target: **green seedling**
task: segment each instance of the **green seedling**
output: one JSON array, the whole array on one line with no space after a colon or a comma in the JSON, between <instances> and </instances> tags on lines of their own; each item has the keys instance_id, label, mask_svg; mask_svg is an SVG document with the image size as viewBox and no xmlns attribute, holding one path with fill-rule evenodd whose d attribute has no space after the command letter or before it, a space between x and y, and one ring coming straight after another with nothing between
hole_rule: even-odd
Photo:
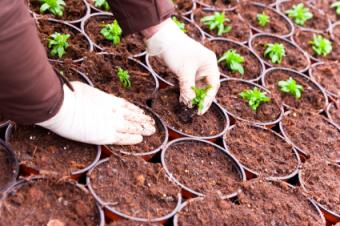
<instances>
[{"instance_id":1,"label":"green seedling","mask_svg":"<svg viewBox=\"0 0 340 226\"><path fill-rule=\"evenodd\" d=\"M266 96L266 94L265 92L261 92L257 87L255 87L251 90L245 90L239 94L245 100L247 100L250 107L255 112L260 105L260 104L271 101L270 100L270 98Z\"/></svg>"},{"instance_id":2,"label":"green seedling","mask_svg":"<svg viewBox=\"0 0 340 226\"><path fill-rule=\"evenodd\" d=\"M102 9L106 11L109 11L110 10L110 6L106 0L95 0L95 7Z\"/></svg>"},{"instance_id":3,"label":"green seedling","mask_svg":"<svg viewBox=\"0 0 340 226\"><path fill-rule=\"evenodd\" d=\"M200 110L198 111L202 111L204 106L204 100L207 95L207 92L211 89L211 85L209 85L204 88L202 88L192 87L192 89L195 93L195 97L192 101L193 106L195 106Z\"/></svg>"},{"instance_id":4,"label":"green seedling","mask_svg":"<svg viewBox=\"0 0 340 226\"><path fill-rule=\"evenodd\" d=\"M285 93L288 93L295 97L296 99L300 99L303 91L303 86L299 85L295 80L290 77L288 80L284 81L285 80L281 81L278 82L278 86L279 86L281 91Z\"/></svg>"},{"instance_id":5,"label":"green seedling","mask_svg":"<svg viewBox=\"0 0 340 226\"><path fill-rule=\"evenodd\" d=\"M313 18L313 14L310 12L308 8L305 8L303 3L300 3L296 5L293 5L293 7L285 12L288 16L290 18L292 18L297 25L304 26L305 22Z\"/></svg>"},{"instance_id":6,"label":"green seedling","mask_svg":"<svg viewBox=\"0 0 340 226\"><path fill-rule=\"evenodd\" d=\"M122 86L125 88L131 88L132 84L131 86L131 81L129 79L130 76L128 71L123 69L120 67L119 66L116 73Z\"/></svg>"},{"instance_id":7,"label":"green seedling","mask_svg":"<svg viewBox=\"0 0 340 226\"><path fill-rule=\"evenodd\" d=\"M266 46L264 54L265 57L269 57L272 63L275 64L279 64L282 62L283 58L285 55L285 48L283 44L279 43L267 43Z\"/></svg>"},{"instance_id":8,"label":"green seedling","mask_svg":"<svg viewBox=\"0 0 340 226\"><path fill-rule=\"evenodd\" d=\"M236 50L232 49L229 50L223 54L223 56L217 61L220 62L224 61L224 62L228 68L230 70L233 72L239 72L240 74L244 74L244 68L242 64L245 62L244 57L243 57L236 52Z\"/></svg>"},{"instance_id":9,"label":"green seedling","mask_svg":"<svg viewBox=\"0 0 340 226\"><path fill-rule=\"evenodd\" d=\"M50 36L48 39L48 48L51 49L51 55L53 56L57 56L60 58L62 58L65 53L67 48L69 47L68 40L70 37L70 35L68 34L63 34L56 32L54 34L50 35Z\"/></svg>"},{"instance_id":10,"label":"green seedling","mask_svg":"<svg viewBox=\"0 0 340 226\"><path fill-rule=\"evenodd\" d=\"M331 8L335 8L337 16L338 15L340 15L340 1L336 1L338 2L334 2L331 6Z\"/></svg>"},{"instance_id":11,"label":"green seedling","mask_svg":"<svg viewBox=\"0 0 340 226\"><path fill-rule=\"evenodd\" d=\"M210 16L206 16L201 19L201 21L204 25L208 25L210 30L212 31L216 29L217 30L217 34L218 36L222 36L225 33L231 32L232 28L231 26L227 26L226 27L225 22L230 22L230 20L226 17L225 16L224 12L218 13L220 12L215 12L214 15Z\"/></svg>"},{"instance_id":12,"label":"green seedling","mask_svg":"<svg viewBox=\"0 0 340 226\"><path fill-rule=\"evenodd\" d=\"M320 35L313 35L313 39L308 43L313 46L312 47L312 48L317 55L320 56L326 56L331 53L332 49L332 42L325 38Z\"/></svg>"},{"instance_id":13,"label":"green seedling","mask_svg":"<svg viewBox=\"0 0 340 226\"><path fill-rule=\"evenodd\" d=\"M185 34L187 31L185 27L185 23L180 22L174 15L172 18L173 22L175 22L175 23L178 27L178 28L184 32Z\"/></svg>"},{"instance_id":14,"label":"green seedling","mask_svg":"<svg viewBox=\"0 0 340 226\"><path fill-rule=\"evenodd\" d=\"M59 17L63 16L64 10L65 5L66 7L66 2L65 4L64 0L40 0L41 4L40 11L40 13L44 13L47 11L48 11L54 15Z\"/></svg>"},{"instance_id":15,"label":"green seedling","mask_svg":"<svg viewBox=\"0 0 340 226\"><path fill-rule=\"evenodd\" d=\"M257 14L257 21L260 26L263 27L267 26L267 25L270 21L270 19L268 15L267 16L264 12L260 14Z\"/></svg>"},{"instance_id":16,"label":"green seedling","mask_svg":"<svg viewBox=\"0 0 340 226\"><path fill-rule=\"evenodd\" d=\"M122 30L117 21L118 20L114 20L113 23L109 24L106 24L102 30L100 32L107 40L112 41L112 43L114 46L120 44L122 34Z\"/></svg>"}]
</instances>

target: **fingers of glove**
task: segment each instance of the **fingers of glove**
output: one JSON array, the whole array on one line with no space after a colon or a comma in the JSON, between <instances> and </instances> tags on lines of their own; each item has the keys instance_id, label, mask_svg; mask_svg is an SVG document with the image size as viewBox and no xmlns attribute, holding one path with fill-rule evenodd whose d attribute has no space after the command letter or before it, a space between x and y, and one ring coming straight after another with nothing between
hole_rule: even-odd
<instances>
[{"instance_id":1,"label":"fingers of glove","mask_svg":"<svg viewBox=\"0 0 340 226\"><path fill-rule=\"evenodd\" d=\"M128 121L137 123L142 124L147 124L151 126L154 126L155 124L155 120L151 117L145 114L139 113L134 112L126 109L123 109L122 111L124 119Z\"/></svg>"},{"instance_id":2,"label":"fingers of glove","mask_svg":"<svg viewBox=\"0 0 340 226\"><path fill-rule=\"evenodd\" d=\"M178 75L180 90L180 102L181 102L186 105L190 108L192 107L192 101L195 97L195 93L193 89L195 86L196 78L195 80L196 74L196 70L198 69L190 65L183 65L181 69L179 71L177 75Z\"/></svg>"},{"instance_id":3,"label":"fingers of glove","mask_svg":"<svg viewBox=\"0 0 340 226\"><path fill-rule=\"evenodd\" d=\"M155 133L156 130L154 126L146 123L145 124L141 124L134 122L124 121L121 126L117 127L116 130L117 132L122 133L137 135L149 136Z\"/></svg>"},{"instance_id":4,"label":"fingers of glove","mask_svg":"<svg viewBox=\"0 0 340 226\"><path fill-rule=\"evenodd\" d=\"M122 98L111 95L112 103L113 104L113 108L122 107L120 108L125 108L133 112L137 113L144 114L144 110L132 103Z\"/></svg>"},{"instance_id":5,"label":"fingers of glove","mask_svg":"<svg viewBox=\"0 0 340 226\"><path fill-rule=\"evenodd\" d=\"M114 144L117 145L134 145L142 142L143 141L143 137L140 135L135 135L127 133L116 133L115 136L115 140Z\"/></svg>"}]
</instances>

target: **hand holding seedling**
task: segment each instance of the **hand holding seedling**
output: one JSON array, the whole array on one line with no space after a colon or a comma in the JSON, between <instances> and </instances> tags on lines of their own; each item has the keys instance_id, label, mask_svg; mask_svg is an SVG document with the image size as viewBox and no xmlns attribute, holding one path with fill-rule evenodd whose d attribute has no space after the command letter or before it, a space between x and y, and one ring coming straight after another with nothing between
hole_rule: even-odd
<instances>
[{"instance_id":1,"label":"hand holding seedling","mask_svg":"<svg viewBox=\"0 0 340 226\"><path fill-rule=\"evenodd\" d=\"M283 44L279 43L267 43L266 46L264 54L265 57L269 57L270 59L273 64L281 64L282 61L284 56L285 56L285 48Z\"/></svg>"},{"instance_id":2,"label":"hand holding seedling","mask_svg":"<svg viewBox=\"0 0 340 226\"><path fill-rule=\"evenodd\" d=\"M69 47L68 40L70 37L70 35L68 34L63 34L56 32L50 36L48 40L48 48L51 49L51 55L53 56L57 56L60 58L62 58L64 56L65 52L65 50Z\"/></svg>"},{"instance_id":3,"label":"hand holding seedling","mask_svg":"<svg viewBox=\"0 0 340 226\"><path fill-rule=\"evenodd\" d=\"M95 0L95 7L102 9L106 11L109 11L110 10L110 6L106 0Z\"/></svg>"},{"instance_id":4,"label":"hand holding seedling","mask_svg":"<svg viewBox=\"0 0 340 226\"><path fill-rule=\"evenodd\" d=\"M244 63L244 57L243 57L236 52L236 50L232 49L224 53L222 57L218 60L218 63L223 62L225 63L229 70L230 70L233 72L237 72L241 74L244 74L244 69L242 64Z\"/></svg>"},{"instance_id":5,"label":"hand holding seedling","mask_svg":"<svg viewBox=\"0 0 340 226\"><path fill-rule=\"evenodd\" d=\"M268 15L267 16L264 12L260 14L257 14L257 18L258 24L262 27L268 26L267 25L270 21L270 19Z\"/></svg>"},{"instance_id":6,"label":"hand holding seedling","mask_svg":"<svg viewBox=\"0 0 340 226\"><path fill-rule=\"evenodd\" d=\"M225 16L224 12L215 12L214 15L210 16L203 17L201 20L202 23L209 26L209 30L213 31L214 30L216 29L217 30L217 34L218 36L222 36L225 33L227 33L231 31L232 27L230 26L226 26L225 24L226 22L230 22L230 20L226 17Z\"/></svg>"},{"instance_id":7,"label":"hand holding seedling","mask_svg":"<svg viewBox=\"0 0 340 226\"><path fill-rule=\"evenodd\" d=\"M202 111L204 107L204 99L206 98L208 90L212 87L209 85L204 88L202 88L192 87L195 93L195 97L192 101L193 106L195 106L199 109L198 110Z\"/></svg>"},{"instance_id":8,"label":"hand holding seedling","mask_svg":"<svg viewBox=\"0 0 340 226\"><path fill-rule=\"evenodd\" d=\"M278 86L279 86L281 91L285 93L288 93L295 97L296 99L300 99L302 94L303 88L301 85L297 84L295 80L290 77L288 80L284 81L280 81L278 82Z\"/></svg>"},{"instance_id":9,"label":"hand holding seedling","mask_svg":"<svg viewBox=\"0 0 340 226\"><path fill-rule=\"evenodd\" d=\"M313 46L312 47L315 53L319 56L326 56L331 53L332 49L332 42L325 38L320 35L313 35L313 39L308 43Z\"/></svg>"},{"instance_id":10,"label":"hand holding seedling","mask_svg":"<svg viewBox=\"0 0 340 226\"><path fill-rule=\"evenodd\" d=\"M305 7L303 3L298 3L300 4L295 5L290 9L285 12L288 16L290 18L292 18L297 25L304 26L305 22L313 18L313 14L309 11L309 9Z\"/></svg>"},{"instance_id":11,"label":"hand holding seedling","mask_svg":"<svg viewBox=\"0 0 340 226\"><path fill-rule=\"evenodd\" d=\"M249 105L253 111L256 111L259 106L263 103L271 101L270 100L270 98L266 96L266 92L262 92L256 87L251 90L245 90L239 94L245 100L247 100Z\"/></svg>"},{"instance_id":12,"label":"hand holding seedling","mask_svg":"<svg viewBox=\"0 0 340 226\"><path fill-rule=\"evenodd\" d=\"M48 11L54 15L59 17L63 16L64 10L65 5L66 7L66 2L65 4L64 0L40 0L40 1L42 4L40 8L40 12L43 13L44 13L47 11Z\"/></svg>"},{"instance_id":13,"label":"hand holding seedling","mask_svg":"<svg viewBox=\"0 0 340 226\"><path fill-rule=\"evenodd\" d=\"M105 25L103 29L100 32L107 40L112 41L113 46L120 44L122 34L122 30L117 21L118 20L114 20L113 23Z\"/></svg>"}]
</instances>

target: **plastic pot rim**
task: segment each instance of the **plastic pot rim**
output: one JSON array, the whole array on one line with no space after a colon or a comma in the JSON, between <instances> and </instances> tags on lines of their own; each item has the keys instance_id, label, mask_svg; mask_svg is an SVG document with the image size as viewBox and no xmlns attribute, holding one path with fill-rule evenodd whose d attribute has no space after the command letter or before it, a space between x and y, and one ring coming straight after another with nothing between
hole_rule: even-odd
<instances>
[{"instance_id":1,"label":"plastic pot rim","mask_svg":"<svg viewBox=\"0 0 340 226\"><path fill-rule=\"evenodd\" d=\"M236 5L228 8L221 8L211 5L208 4L203 2L202 0L195 0L197 4L203 8L216 10L231 11L235 10L240 1L238 0L235 1L237 2Z\"/></svg>"},{"instance_id":2,"label":"plastic pot rim","mask_svg":"<svg viewBox=\"0 0 340 226\"><path fill-rule=\"evenodd\" d=\"M333 103L329 103L329 104L326 109L326 114L331 123L338 128L339 132L340 130L340 125L337 124L333 119L330 113L331 108L334 108L335 106L335 104Z\"/></svg>"}]
</instances>

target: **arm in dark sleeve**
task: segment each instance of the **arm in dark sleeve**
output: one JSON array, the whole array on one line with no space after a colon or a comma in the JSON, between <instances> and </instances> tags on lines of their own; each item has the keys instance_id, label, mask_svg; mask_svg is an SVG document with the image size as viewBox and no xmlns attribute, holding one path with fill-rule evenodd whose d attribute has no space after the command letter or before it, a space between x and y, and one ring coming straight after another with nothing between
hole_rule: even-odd
<instances>
[{"instance_id":1,"label":"arm in dark sleeve","mask_svg":"<svg viewBox=\"0 0 340 226\"><path fill-rule=\"evenodd\" d=\"M171 0L108 0L111 7L112 12L116 17L119 23L122 28L125 35L141 31L147 28L158 24L169 17L174 11L174 6Z\"/></svg>"},{"instance_id":2,"label":"arm in dark sleeve","mask_svg":"<svg viewBox=\"0 0 340 226\"><path fill-rule=\"evenodd\" d=\"M45 51L39 39L35 25L23 0L1 0L0 3L0 113L6 117L19 123L28 124L36 123L44 121L54 116L58 111L63 101L63 94L61 82L54 72L48 61Z\"/></svg>"}]
</instances>

